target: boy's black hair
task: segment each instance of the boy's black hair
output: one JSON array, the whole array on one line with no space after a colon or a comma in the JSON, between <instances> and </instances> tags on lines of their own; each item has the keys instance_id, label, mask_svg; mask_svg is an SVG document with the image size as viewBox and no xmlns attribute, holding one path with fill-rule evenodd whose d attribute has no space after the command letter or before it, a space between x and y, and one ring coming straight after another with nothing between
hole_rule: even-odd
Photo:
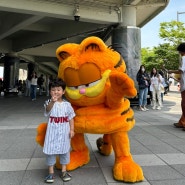
<instances>
[{"instance_id":1,"label":"boy's black hair","mask_svg":"<svg viewBox=\"0 0 185 185\"><path fill-rule=\"evenodd\" d=\"M56 87L62 87L62 88L64 91L66 87L66 83L61 79L59 78L57 78L55 79L51 81L50 80L49 89Z\"/></svg>"},{"instance_id":2,"label":"boy's black hair","mask_svg":"<svg viewBox=\"0 0 185 185\"><path fill-rule=\"evenodd\" d=\"M181 52L185 52L185 43L181 43L177 48L177 51Z\"/></svg>"}]
</instances>

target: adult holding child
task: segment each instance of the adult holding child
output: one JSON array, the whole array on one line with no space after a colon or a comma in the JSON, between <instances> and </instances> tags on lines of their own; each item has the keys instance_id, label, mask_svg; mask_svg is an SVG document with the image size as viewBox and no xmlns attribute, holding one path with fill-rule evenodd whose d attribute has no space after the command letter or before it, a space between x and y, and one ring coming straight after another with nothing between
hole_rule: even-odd
<instances>
[{"instance_id":1,"label":"adult holding child","mask_svg":"<svg viewBox=\"0 0 185 185\"><path fill-rule=\"evenodd\" d=\"M179 67L179 69L177 70L169 70L168 73L172 73L179 74L181 75L180 82L181 99L181 105L182 113L181 117L177 123L174 123L174 126L178 128L183 128L184 132L185 130L185 43L181 43L177 48L177 50L181 56L181 61Z\"/></svg>"}]
</instances>

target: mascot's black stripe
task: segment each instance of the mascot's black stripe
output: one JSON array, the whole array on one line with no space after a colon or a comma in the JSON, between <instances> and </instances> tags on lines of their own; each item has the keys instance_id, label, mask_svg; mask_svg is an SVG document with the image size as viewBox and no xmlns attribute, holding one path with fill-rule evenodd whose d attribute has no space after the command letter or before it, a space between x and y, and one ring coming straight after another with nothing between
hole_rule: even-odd
<instances>
[{"instance_id":1,"label":"mascot's black stripe","mask_svg":"<svg viewBox=\"0 0 185 185\"><path fill-rule=\"evenodd\" d=\"M127 113L130 109L129 107L128 109L122 112L121 115L123 115Z\"/></svg>"},{"instance_id":2,"label":"mascot's black stripe","mask_svg":"<svg viewBox=\"0 0 185 185\"><path fill-rule=\"evenodd\" d=\"M127 118L126 122L127 120L127 122L135 120L134 119L134 117L130 117L132 118Z\"/></svg>"},{"instance_id":3,"label":"mascot's black stripe","mask_svg":"<svg viewBox=\"0 0 185 185\"><path fill-rule=\"evenodd\" d=\"M118 62L114 67L115 68L120 67L123 62L123 60L121 56L120 55L120 60Z\"/></svg>"},{"instance_id":4,"label":"mascot's black stripe","mask_svg":"<svg viewBox=\"0 0 185 185\"><path fill-rule=\"evenodd\" d=\"M122 112L121 115L123 115L127 114L130 109L129 107L128 109ZM131 118L127 118L126 120L127 122L135 120L134 119L133 115Z\"/></svg>"}]
</instances>

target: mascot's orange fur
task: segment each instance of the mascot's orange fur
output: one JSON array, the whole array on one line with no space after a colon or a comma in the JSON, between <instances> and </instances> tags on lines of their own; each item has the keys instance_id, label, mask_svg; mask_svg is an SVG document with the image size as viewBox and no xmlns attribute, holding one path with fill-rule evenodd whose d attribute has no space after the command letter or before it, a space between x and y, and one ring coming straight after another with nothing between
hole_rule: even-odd
<instances>
[{"instance_id":1,"label":"mascot's orange fur","mask_svg":"<svg viewBox=\"0 0 185 185\"><path fill-rule=\"evenodd\" d=\"M72 104L76 113L75 122L75 135L71 141L72 150L70 164L66 166L68 170L73 170L89 162L89 151L85 143L84 137L84 133L103 134L103 138L97 141L98 148L103 155L110 155L113 148L115 155L115 161L113 169L114 179L126 182L136 182L141 181L144 179L141 167L133 161L130 151L129 140L127 132L132 129L135 123L133 110L130 107L130 101L125 97L133 97L136 95L136 91L133 80L126 74L126 67L124 61L119 53L106 46L102 40L96 37L90 37L83 40L81 44L65 44L59 47L56 52L57 57L60 62L58 73L58 77L63 79L67 83L66 92L66 97ZM37 130L38 132L36 140L43 147L45 133L47 125L44 123L39 125ZM61 167L58 160L56 165L59 169Z\"/></svg>"}]
</instances>

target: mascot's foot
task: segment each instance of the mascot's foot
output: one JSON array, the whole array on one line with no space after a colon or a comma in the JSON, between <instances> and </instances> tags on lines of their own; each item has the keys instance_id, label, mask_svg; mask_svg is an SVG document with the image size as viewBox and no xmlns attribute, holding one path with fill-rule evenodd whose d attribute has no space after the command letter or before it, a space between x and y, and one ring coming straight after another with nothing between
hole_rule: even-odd
<instances>
[{"instance_id":1,"label":"mascot's foot","mask_svg":"<svg viewBox=\"0 0 185 185\"><path fill-rule=\"evenodd\" d=\"M127 182L138 182L144 180L143 172L140 166L132 160L131 160L129 156L129 159L125 158L116 162L113 169L114 177L117 180Z\"/></svg>"},{"instance_id":2,"label":"mascot's foot","mask_svg":"<svg viewBox=\"0 0 185 185\"><path fill-rule=\"evenodd\" d=\"M110 155L112 151L112 147L111 144L108 143L103 141L103 138L99 138L96 140L96 144L98 149L100 153L101 154L107 156L109 156Z\"/></svg>"},{"instance_id":3,"label":"mascot's foot","mask_svg":"<svg viewBox=\"0 0 185 185\"><path fill-rule=\"evenodd\" d=\"M90 159L89 154L89 152L87 148L86 150L80 151L72 151L70 157L70 162L67 166L67 170L73 170L84 165L88 163Z\"/></svg>"},{"instance_id":4,"label":"mascot's foot","mask_svg":"<svg viewBox=\"0 0 185 185\"><path fill-rule=\"evenodd\" d=\"M88 148L87 150L79 151L72 151L70 154L70 162L67 166L67 170L70 171L82 166L88 163L90 159L89 156ZM56 162L56 167L57 169L61 169L61 165L60 164L58 156Z\"/></svg>"}]
</instances>

